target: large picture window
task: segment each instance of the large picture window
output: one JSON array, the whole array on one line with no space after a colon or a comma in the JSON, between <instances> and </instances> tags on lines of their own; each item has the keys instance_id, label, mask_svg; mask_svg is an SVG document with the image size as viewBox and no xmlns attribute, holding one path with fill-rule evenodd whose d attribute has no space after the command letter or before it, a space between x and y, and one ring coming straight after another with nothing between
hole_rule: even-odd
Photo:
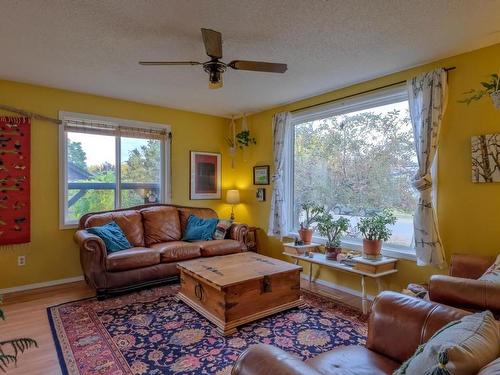
<instances>
[{"instance_id":1,"label":"large picture window","mask_svg":"<svg viewBox=\"0 0 500 375\"><path fill-rule=\"evenodd\" d=\"M361 237L355 228L357 223L361 217L375 215L385 209L391 210L397 217L397 222L392 227L392 235L385 245L410 252L413 247L413 213L416 207L417 196L411 182L418 166L415 150L412 127L410 121L407 95L404 87L379 92L294 115L294 124L293 159L291 175L293 179L289 193L291 197L291 217L289 221L293 227L289 229L294 232L298 229L301 219L300 204L307 202L317 203L323 206L336 217L343 216L350 220L351 228L344 240L349 243L360 243Z\"/></svg>"},{"instance_id":2,"label":"large picture window","mask_svg":"<svg viewBox=\"0 0 500 375\"><path fill-rule=\"evenodd\" d=\"M82 215L89 212L124 208L147 203L164 202L168 200L168 187L169 165L168 154L169 126L78 114L62 113L60 117L63 121L60 132L61 166L60 172L61 180L61 227L74 226Z\"/></svg>"}]
</instances>

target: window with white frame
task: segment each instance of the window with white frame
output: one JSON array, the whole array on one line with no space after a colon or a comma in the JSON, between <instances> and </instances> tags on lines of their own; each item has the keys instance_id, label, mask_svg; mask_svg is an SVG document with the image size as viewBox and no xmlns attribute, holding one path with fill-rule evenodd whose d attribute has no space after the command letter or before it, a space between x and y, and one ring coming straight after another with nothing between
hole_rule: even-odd
<instances>
[{"instance_id":1,"label":"window with white frame","mask_svg":"<svg viewBox=\"0 0 500 375\"><path fill-rule=\"evenodd\" d=\"M344 239L344 244L357 244L361 242L361 236L355 227L361 217L374 215L385 209L391 210L397 216L397 222L391 227L392 235L385 247L413 253L413 215L417 201L417 195L412 185L412 179L418 167L412 128L409 115L408 97L405 86L398 86L394 88L383 90L295 113L293 117L293 138L290 159L290 187L287 194L290 200L290 232L296 232L300 224L302 214L300 208L301 203L310 202L322 205L335 217L344 216L350 220L351 228Z\"/></svg>"},{"instance_id":2,"label":"window with white frame","mask_svg":"<svg viewBox=\"0 0 500 375\"><path fill-rule=\"evenodd\" d=\"M170 127L163 125L80 114L61 112L60 117L62 121L60 129L60 187L61 227L73 226L78 223L78 219L85 213L129 207L148 203L165 202L169 200L168 182L169 174L169 143Z\"/></svg>"}]
</instances>

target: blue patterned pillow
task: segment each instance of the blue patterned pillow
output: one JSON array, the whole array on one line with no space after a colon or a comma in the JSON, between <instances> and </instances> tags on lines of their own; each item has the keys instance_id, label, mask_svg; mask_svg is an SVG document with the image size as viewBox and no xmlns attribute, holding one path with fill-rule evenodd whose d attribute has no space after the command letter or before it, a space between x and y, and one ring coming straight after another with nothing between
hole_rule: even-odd
<instances>
[{"instance_id":1,"label":"blue patterned pillow","mask_svg":"<svg viewBox=\"0 0 500 375\"><path fill-rule=\"evenodd\" d=\"M98 236L102 239L106 246L107 252L111 253L123 250L129 249L132 247L121 228L113 221L102 226L92 227L86 229L90 233Z\"/></svg>"},{"instance_id":2,"label":"blue patterned pillow","mask_svg":"<svg viewBox=\"0 0 500 375\"><path fill-rule=\"evenodd\" d=\"M186 227L183 238L184 241L212 240L218 221L218 219L216 218L203 219L191 214L188 219Z\"/></svg>"}]
</instances>

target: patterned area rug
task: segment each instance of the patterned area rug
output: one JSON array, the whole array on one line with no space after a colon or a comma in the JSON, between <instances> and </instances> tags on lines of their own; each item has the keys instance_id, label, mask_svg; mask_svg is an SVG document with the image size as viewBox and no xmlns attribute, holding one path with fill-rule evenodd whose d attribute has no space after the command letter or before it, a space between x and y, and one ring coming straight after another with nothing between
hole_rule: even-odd
<instances>
[{"instance_id":1,"label":"patterned area rug","mask_svg":"<svg viewBox=\"0 0 500 375\"><path fill-rule=\"evenodd\" d=\"M48 308L48 314L63 374L103 374L107 375L132 374L229 374L234 362L243 351L250 346L259 343L275 345L303 359L309 358L338 346L365 344L366 332L366 322L361 313L306 291L302 292L306 305L241 326L234 335L223 337L217 333L216 327L186 305L173 299L179 287L174 285L156 288L98 302L95 298L71 302Z\"/></svg>"}]
</instances>

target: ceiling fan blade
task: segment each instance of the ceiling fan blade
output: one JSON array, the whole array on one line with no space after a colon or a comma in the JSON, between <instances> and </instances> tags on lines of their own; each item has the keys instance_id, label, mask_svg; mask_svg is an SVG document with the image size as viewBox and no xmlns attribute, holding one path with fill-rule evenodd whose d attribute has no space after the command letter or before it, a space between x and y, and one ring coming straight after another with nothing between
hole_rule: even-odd
<instances>
[{"instance_id":1,"label":"ceiling fan blade","mask_svg":"<svg viewBox=\"0 0 500 375\"><path fill-rule=\"evenodd\" d=\"M202 65L202 63L201 62L191 61L145 61L139 61L140 66L141 65L150 66L166 66L187 65Z\"/></svg>"},{"instance_id":2,"label":"ceiling fan blade","mask_svg":"<svg viewBox=\"0 0 500 375\"><path fill-rule=\"evenodd\" d=\"M265 72L278 73L282 73L286 72L287 68L287 64L274 63L254 61L242 60L234 60L229 63L228 66L234 69L239 70L244 70Z\"/></svg>"},{"instance_id":3,"label":"ceiling fan blade","mask_svg":"<svg viewBox=\"0 0 500 375\"><path fill-rule=\"evenodd\" d=\"M222 58L222 38L221 33L210 29L201 28L202 36L205 47L207 55L213 58L218 59Z\"/></svg>"}]
</instances>

